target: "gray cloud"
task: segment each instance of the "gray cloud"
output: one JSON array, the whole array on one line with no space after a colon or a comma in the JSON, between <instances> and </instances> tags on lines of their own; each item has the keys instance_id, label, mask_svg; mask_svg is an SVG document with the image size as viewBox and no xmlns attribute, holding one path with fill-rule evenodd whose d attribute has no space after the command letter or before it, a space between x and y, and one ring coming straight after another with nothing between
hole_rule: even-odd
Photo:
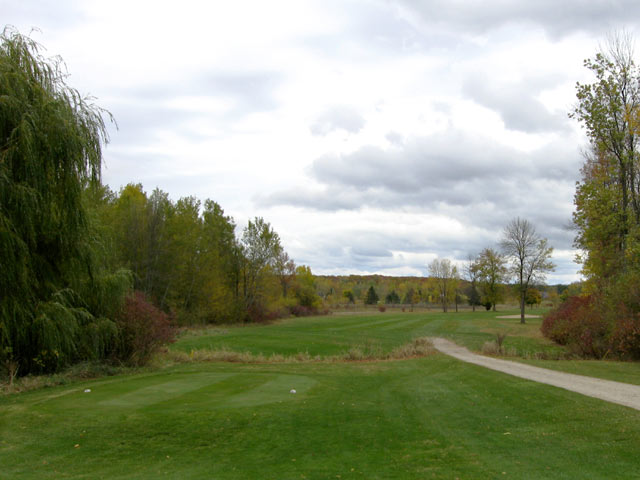
<instances>
[{"instance_id":1,"label":"gray cloud","mask_svg":"<svg viewBox=\"0 0 640 480\"><path fill-rule=\"evenodd\" d=\"M491 0L480 2L470 2L462 0L430 0L419 2L408 0L399 0L397 3L416 15L425 23L431 25L442 25L449 28L460 29L474 33L483 33L506 25L529 24L538 25L547 31L554 38L580 31L584 31L600 34L640 16L640 4L632 0L622 0L614 2L607 0L595 0L587 2L580 0L567 0L559 3L555 0L521 1L506 2L499 0Z\"/></svg>"},{"instance_id":2,"label":"gray cloud","mask_svg":"<svg viewBox=\"0 0 640 480\"><path fill-rule=\"evenodd\" d=\"M393 131L389 132L385 137L391 144L398 146L402 145L404 141L404 137L400 133Z\"/></svg>"},{"instance_id":3,"label":"gray cloud","mask_svg":"<svg viewBox=\"0 0 640 480\"><path fill-rule=\"evenodd\" d=\"M509 176L514 173L529 168L523 155L517 151L502 147L492 142L469 136L457 131L450 131L443 134L410 139L400 148L382 149L378 147L364 147L352 153L344 155L326 155L316 160L312 166L312 176L323 183L349 186L359 189L378 187L388 191L406 194L450 187L463 181L479 181L497 176Z\"/></svg>"},{"instance_id":4,"label":"gray cloud","mask_svg":"<svg viewBox=\"0 0 640 480\"><path fill-rule=\"evenodd\" d=\"M553 114L548 111L542 103L533 97L545 87L534 79L527 79L525 83L506 85L497 83L484 76L480 75L466 81L463 86L463 94L483 106L496 111L501 117L507 129L521 131L527 133L554 132L567 131L569 127L567 115ZM554 80L550 79L549 83L555 84Z\"/></svg>"},{"instance_id":5,"label":"gray cloud","mask_svg":"<svg viewBox=\"0 0 640 480\"><path fill-rule=\"evenodd\" d=\"M106 106L114 116L119 130L112 129L111 140L116 145L135 145L152 144L158 140L158 136L168 131L196 142L213 137L210 132L205 136L193 130L193 124L208 125L214 124L220 134L232 132L238 120L251 113L267 111L277 108L278 102L275 93L282 80L282 74L264 71L250 72L225 71L205 74L191 79L179 87L151 80L147 84L117 89L117 101ZM223 100L230 107L219 112L195 112L186 107L182 108L174 101L191 97L199 97Z\"/></svg>"},{"instance_id":6,"label":"gray cloud","mask_svg":"<svg viewBox=\"0 0 640 480\"><path fill-rule=\"evenodd\" d=\"M568 150L564 144L554 143L528 154L495 143L486 139L471 137L460 132L451 131L441 135L408 140L402 148L392 147L386 150L375 147L366 147L350 154L325 156L315 160L310 173L321 186L312 190L295 189L282 191L257 199L258 203L265 205L292 205L318 211L359 210L367 206L387 210L407 208L457 219L469 227L494 232L499 232L511 218L518 216L527 218L534 222L558 248L571 248L574 234L566 229L571 219L573 190L581 159L579 153ZM427 246L433 250L440 247L435 243ZM467 244L473 240L465 237L463 243ZM446 248L450 250L454 247L448 241Z\"/></svg>"},{"instance_id":7,"label":"gray cloud","mask_svg":"<svg viewBox=\"0 0 640 480\"><path fill-rule=\"evenodd\" d=\"M365 126L365 119L354 108L347 106L336 106L326 110L316 118L309 128L314 135L326 135L332 132L340 129L350 133L357 133Z\"/></svg>"},{"instance_id":8,"label":"gray cloud","mask_svg":"<svg viewBox=\"0 0 640 480\"><path fill-rule=\"evenodd\" d=\"M628 1L541 0L537 2L490 0L478 3L459 0L395 0L353 1L331 0L316 4L333 23L309 37L303 29L286 30L300 20L293 15L282 23L265 21L265 29L247 30L244 23L229 26L233 36L256 35L247 43L266 45L264 57L255 62L255 49L244 51L245 42L217 36L214 28L195 38L185 30L171 40L185 56L196 54L184 70L193 72L176 82L176 71L154 70L144 82L121 67L135 61L144 68L154 54L123 62L128 50L107 60L117 82L104 77L97 97L112 100L112 105L97 102L113 112L120 126L105 154L108 176L115 185L138 180L150 191L157 185L175 196L194 194L202 198L213 195L226 209L231 205L244 215L257 207L291 205L301 208L304 216L317 216L321 234L299 233L298 250L292 252L297 262L337 271L390 271L401 266L425 272L424 252L458 259L494 243L505 223L516 215L530 219L556 248L570 248L574 234L566 228L571 216L573 190L581 160L567 137L529 153L453 129L439 134L417 138L408 137L400 124L389 128L384 148L370 146L349 153L320 156L310 166L291 158L281 165L271 145L243 130L245 116L282 109L282 118L310 118L309 127L314 136L308 148L315 148L332 132L358 134L369 119L353 108L299 102L291 108L288 86L303 92L309 85L296 84L299 66L292 59L303 57L327 74L346 75L369 70L398 68L392 73L404 81L387 86L383 78L371 76L373 95L358 100L373 107L381 98L395 108L394 98L409 102L428 95L434 108L455 123L461 83L464 97L496 112L512 132L567 134L567 119L546 110L536 95L566 81L561 71L555 77L525 78L514 84L495 84L481 76L503 78L500 64L482 73L483 60L507 46L522 47L517 35L536 42L542 30L553 39L579 32L603 33L640 15L640 4ZM270 170L304 168L317 184L314 189L292 188L270 193L269 175L256 166L257 181L248 181L244 158L222 161L220 170L199 169L177 153L156 154L170 137L180 137L199 158L224 156L207 142L208 152L199 151L204 135L255 143L254 155L271 154L273 161L265 162ZM34 21L52 41L78 40L72 28L106 20L116 32L119 18L132 12L92 10L91 3L0 0L0 11L25 33ZM131 51L159 48L162 42L148 26L143 9L139 9L140 44ZM107 41L83 27L81 50L90 53ZM407 216L395 226L361 220L373 212L388 220L395 214ZM435 219L420 232L411 229L411 220L421 216ZM224 44L224 55L209 55L207 40ZM282 134L275 115L266 120L276 135ZM210 113L196 103L201 98L212 105ZM53 41L58 54L66 55L64 45ZM442 231L449 223L463 226L455 231ZM478 70L476 78L460 79L470 71ZM547 71L546 65L532 65L532 71ZM339 82L328 82L326 88L341 88ZM167 52L167 69L176 64ZM83 79L93 76L71 69ZM251 124L260 131L261 117ZM345 92L331 92L333 96L343 99ZM309 138L299 138L301 149ZM567 262L558 269L574 268ZM159 6L160 13L174 10ZM256 194L253 206L246 201Z\"/></svg>"}]
</instances>

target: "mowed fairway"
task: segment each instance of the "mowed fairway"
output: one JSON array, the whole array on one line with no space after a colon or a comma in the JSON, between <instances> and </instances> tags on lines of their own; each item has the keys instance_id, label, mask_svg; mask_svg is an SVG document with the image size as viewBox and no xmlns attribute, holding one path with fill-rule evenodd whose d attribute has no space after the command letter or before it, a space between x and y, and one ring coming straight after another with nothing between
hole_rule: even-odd
<instances>
[{"instance_id":1,"label":"mowed fairway","mask_svg":"<svg viewBox=\"0 0 640 480\"><path fill-rule=\"evenodd\" d=\"M343 354L353 347L361 347L382 352L387 352L415 338L439 336L446 337L473 350L479 350L485 341L495 340L495 333L507 333L507 344L522 353L533 352L557 352L563 350L540 335L540 319L529 320L527 324L521 325L518 319L503 319L495 317L511 312L466 312L445 314L436 312L422 313L396 312L361 314L337 314L325 317L290 318L273 325L241 327L218 327L188 332L171 348L180 351L228 349L266 355L277 354L293 355L299 353L327 356Z\"/></svg>"},{"instance_id":2,"label":"mowed fairway","mask_svg":"<svg viewBox=\"0 0 640 480\"><path fill-rule=\"evenodd\" d=\"M501 374L436 354L425 358L374 362L322 362L257 364L193 363L172 366L153 372L107 378L0 398L0 478L165 478L262 479L523 478L637 478L640 465L640 412L573 393ZM330 355L361 341L377 342L384 350L441 327L449 321L438 315L406 315L293 320L266 327L225 328L207 340L208 335L186 336L173 347L179 349L192 340L219 342L218 337L236 337L238 350L248 349L254 329L264 341L254 352L280 352L278 342L287 343L290 352L315 350L314 354ZM476 323L470 316L459 319L458 335L479 336L490 316L480 318ZM363 323L396 318L398 324L377 322L370 330ZM323 320L333 325L331 334L321 328ZM292 333L287 342L283 329ZM543 340L529 339L532 345ZM301 333L309 325L312 332Z\"/></svg>"}]
</instances>

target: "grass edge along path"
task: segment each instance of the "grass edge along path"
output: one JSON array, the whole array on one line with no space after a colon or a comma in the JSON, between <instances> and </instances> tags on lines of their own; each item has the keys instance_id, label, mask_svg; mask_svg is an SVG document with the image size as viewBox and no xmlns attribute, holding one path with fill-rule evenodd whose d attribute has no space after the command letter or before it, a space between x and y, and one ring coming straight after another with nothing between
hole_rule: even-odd
<instances>
[{"instance_id":1,"label":"grass edge along path","mask_svg":"<svg viewBox=\"0 0 640 480\"><path fill-rule=\"evenodd\" d=\"M440 352L465 362L474 364L522 378L550 385L635 409L640 411L640 386L551 370L517 362L510 361L474 354L467 349L443 338L432 338L433 347Z\"/></svg>"}]
</instances>

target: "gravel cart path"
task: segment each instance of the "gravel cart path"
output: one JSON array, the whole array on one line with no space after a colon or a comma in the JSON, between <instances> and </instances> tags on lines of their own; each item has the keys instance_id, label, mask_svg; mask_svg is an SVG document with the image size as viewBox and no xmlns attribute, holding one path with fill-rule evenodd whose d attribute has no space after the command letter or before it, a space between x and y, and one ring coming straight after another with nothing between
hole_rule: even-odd
<instances>
[{"instance_id":1,"label":"gravel cart path","mask_svg":"<svg viewBox=\"0 0 640 480\"><path fill-rule=\"evenodd\" d=\"M578 393L640 410L640 386L561 372L532 366L515 362L498 359L472 353L465 348L461 347L450 341L442 338L432 338L433 344L438 351L462 361L478 365L508 374L561 388Z\"/></svg>"}]
</instances>

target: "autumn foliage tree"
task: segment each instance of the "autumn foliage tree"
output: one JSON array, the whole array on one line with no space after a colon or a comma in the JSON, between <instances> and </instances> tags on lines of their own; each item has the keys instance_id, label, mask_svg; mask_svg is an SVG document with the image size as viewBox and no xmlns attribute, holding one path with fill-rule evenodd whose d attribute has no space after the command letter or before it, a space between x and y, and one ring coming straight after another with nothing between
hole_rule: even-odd
<instances>
[{"instance_id":1,"label":"autumn foliage tree","mask_svg":"<svg viewBox=\"0 0 640 480\"><path fill-rule=\"evenodd\" d=\"M483 294L482 299L488 308L492 308L495 312L497 303L502 299L504 284L507 274L504 255L492 248L484 248L475 260L474 264L476 269L477 279Z\"/></svg>"},{"instance_id":2,"label":"autumn foliage tree","mask_svg":"<svg viewBox=\"0 0 640 480\"><path fill-rule=\"evenodd\" d=\"M623 33L611 37L607 45L592 58L585 61L585 67L593 73L593 83L578 83L576 93L578 101L572 116L582 124L589 140L589 146L574 198L575 210L573 219L576 230L575 246L582 252L579 258L586 281L579 300L569 296L564 305L545 319L545 330L551 338L561 339L586 355L599 356L608 354L640 358L640 158L638 148L638 136L640 132L640 70L635 62L632 38Z\"/></svg>"},{"instance_id":3,"label":"autumn foliage tree","mask_svg":"<svg viewBox=\"0 0 640 480\"><path fill-rule=\"evenodd\" d=\"M590 145L576 192L574 222L577 228L576 245L585 252L583 258L583 273L601 288L606 288L614 279L640 268L640 192L638 137L640 133L640 70L634 60L634 52L631 39L623 34L611 37L607 49L596 54L594 58L585 61L585 65L595 76L595 83L577 85L578 103L572 115L584 126Z\"/></svg>"}]
</instances>

